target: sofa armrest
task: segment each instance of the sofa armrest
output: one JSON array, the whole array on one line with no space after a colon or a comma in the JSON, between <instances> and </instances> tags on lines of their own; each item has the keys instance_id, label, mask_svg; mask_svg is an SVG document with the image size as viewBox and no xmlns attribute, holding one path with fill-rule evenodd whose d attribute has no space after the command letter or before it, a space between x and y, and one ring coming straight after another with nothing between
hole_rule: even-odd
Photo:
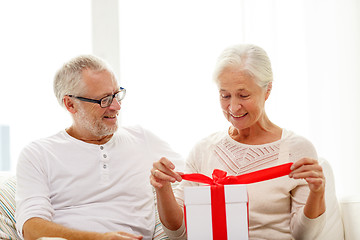
<instances>
[{"instance_id":1,"label":"sofa armrest","mask_svg":"<svg viewBox=\"0 0 360 240\"><path fill-rule=\"evenodd\" d=\"M348 196L341 199L340 202L342 212L342 216L344 225L345 235L345 239L349 240L356 239L360 239L360 227L359 229L360 223L360 195L356 195L352 196Z\"/></svg>"},{"instance_id":2,"label":"sofa armrest","mask_svg":"<svg viewBox=\"0 0 360 240\"><path fill-rule=\"evenodd\" d=\"M319 240L344 240L344 229L341 214L340 205L336 194L335 185L335 180L333 172L330 164L326 159L320 158L318 163L322 166L325 176L326 180L325 191L326 213L326 224L323 230L318 239Z\"/></svg>"}]
</instances>

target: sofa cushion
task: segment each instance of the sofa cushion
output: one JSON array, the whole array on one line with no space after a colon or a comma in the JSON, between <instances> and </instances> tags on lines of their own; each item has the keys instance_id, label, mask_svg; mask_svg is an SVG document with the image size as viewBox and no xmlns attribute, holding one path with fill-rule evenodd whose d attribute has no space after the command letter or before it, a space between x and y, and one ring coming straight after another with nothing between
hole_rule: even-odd
<instances>
[{"instance_id":1,"label":"sofa cushion","mask_svg":"<svg viewBox=\"0 0 360 240\"><path fill-rule=\"evenodd\" d=\"M20 239L17 233L15 226L15 216L14 218L15 210L15 202L16 180L16 176L10 176L3 180L0 184L0 239Z\"/></svg>"}]
</instances>

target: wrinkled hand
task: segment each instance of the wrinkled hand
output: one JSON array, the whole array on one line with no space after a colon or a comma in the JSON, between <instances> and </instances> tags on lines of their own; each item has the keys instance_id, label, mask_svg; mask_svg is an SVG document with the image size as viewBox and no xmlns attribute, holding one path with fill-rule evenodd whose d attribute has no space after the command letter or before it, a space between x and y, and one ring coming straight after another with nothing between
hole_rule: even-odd
<instances>
[{"instance_id":1,"label":"wrinkled hand","mask_svg":"<svg viewBox=\"0 0 360 240\"><path fill-rule=\"evenodd\" d=\"M319 164L317 160L309 158L302 158L294 163L291 167L292 172L288 175L292 178L297 179L305 179L307 182L309 186L311 192L318 194L324 194L325 190L325 177L322 168Z\"/></svg>"},{"instance_id":2,"label":"wrinkled hand","mask_svg":"<svg viewBox=\"0 0 360 240\"><path fill-rule=\"evenodd\" d=\"M104 234L104 238L102 239L111 240L140 240L144 238L141 236L128 233L124 232L109 232Z\"/></svg>"},{"instance_id":3,"label":"wrinkled hand","mask_svg":"<svg viewBox=\"0 0 360 240\"><path fill-rule=\"evenodd\" d=\"M182 180L181 175L182 173L174 171L175 167L175 166L171 161L164 157L158 161L153 163L153 168L151 169L150 182L154 187L159 189L163 187L163 186L167 184L174 183L175 181L179 181L180 182Z\"/></svg>"}]
</instances>

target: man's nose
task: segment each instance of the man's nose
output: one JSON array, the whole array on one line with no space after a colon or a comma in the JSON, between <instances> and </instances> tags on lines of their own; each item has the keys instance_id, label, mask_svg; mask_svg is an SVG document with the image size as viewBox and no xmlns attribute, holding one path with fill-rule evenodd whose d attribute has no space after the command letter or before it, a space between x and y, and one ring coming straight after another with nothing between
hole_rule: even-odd
<instances>
[{"instance_id":1,"label":"man's nose","mask_svg":"<svg viewBox=\"0 0 360 240\"><path fill-rule=\"evenodd\" d=\"M109 107L111 109L116 110L120 110L121 108L121 101L119 101L115 98L113 98L112 102Z\"/></svg>"}]
</instances>

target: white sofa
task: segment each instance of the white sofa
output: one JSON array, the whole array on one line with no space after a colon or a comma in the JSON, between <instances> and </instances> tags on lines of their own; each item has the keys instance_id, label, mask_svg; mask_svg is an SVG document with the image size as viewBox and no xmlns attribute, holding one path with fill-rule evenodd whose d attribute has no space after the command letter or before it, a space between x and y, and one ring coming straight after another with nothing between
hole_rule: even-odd
<instances>
[{"instance_id":1,"label":"white sofa","mask_svg":"<svg viewBox=\"0 0 360 240\"><path fill-rule=\"evenodd\" d=\"M327 222L324 230L321 236L318 240L341 240L345 238L347 240L360 240L360 216L360 197L355 197L344 199L339 203L336 195L333 172L329 163L325 160L321 158L320 162L324 170L327 179L326 188ZM20 239L16 232L14 215L15 209L15 201L14 197L16 189L16 180L13 174L5 172L0 172L0 239ZM156 226L153 240L163 240L168 239L164 233L156 211Z\"/></svg>"}]
</instances>

